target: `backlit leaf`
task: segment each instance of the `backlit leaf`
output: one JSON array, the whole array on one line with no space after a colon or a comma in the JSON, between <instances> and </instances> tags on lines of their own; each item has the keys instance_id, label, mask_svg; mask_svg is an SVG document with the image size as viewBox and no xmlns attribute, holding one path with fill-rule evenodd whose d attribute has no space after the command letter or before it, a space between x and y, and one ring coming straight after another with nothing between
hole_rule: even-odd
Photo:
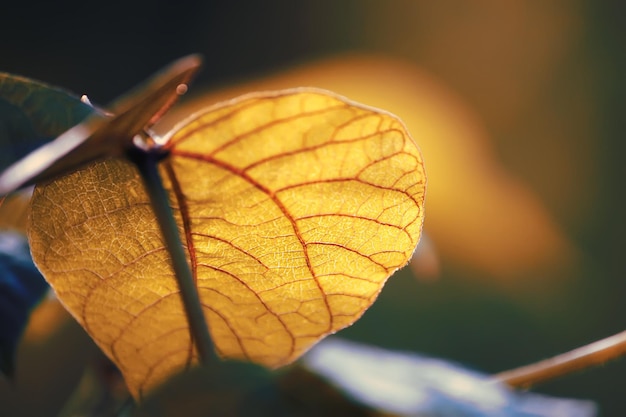
<instances>
[{"instance_id":1,"label":"backlit leaf","mask_svg":"<svg viewBox=\"0 0 626 417\"><path fill-rule=\"evenodd\" d=\"M295 360L319 339L353 323L371 305L389 275L407 263L418 241L422 225L425 176L420 152L400 121L389 114L355 104L323 91L300 89L247 96L216 106L182 123L163 145L170 151L160 168L185 245L216 349L225 357L251 360L274 368ZM36 189L32 205L30 238L34 259L68 309L121 370L133 394L138 397L165 378L197 360L170 262L140 179L133 165L120 159L101 162Z\"/></svg>"}]
</instances>

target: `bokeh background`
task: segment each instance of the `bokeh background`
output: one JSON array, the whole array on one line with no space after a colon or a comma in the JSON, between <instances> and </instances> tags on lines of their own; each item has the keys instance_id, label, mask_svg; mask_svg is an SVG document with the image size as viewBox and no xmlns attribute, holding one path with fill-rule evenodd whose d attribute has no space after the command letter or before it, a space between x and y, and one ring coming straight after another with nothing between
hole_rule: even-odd
<instances>
[{"instance_id":1,"label":"bokeh background","mask_svg":"<svg viewBox=\"0 0 626 417\"><path fill-rule=\"evenodd\" d=\"M189 53L203 53L206 62L187 99L172 118L219 98L253 89L308 85L330 88L370 105L385 108L402 116L423 151L429 175L425 229L428 239L413 267L393 276L372 309L342 336L390 348L417 351L457 361L486 372L497 372L539 360L626 329L626 268L623 261L626 236L623 181L626 177L624 125L626 15L618 1L560 0L537 2L522 0L380 0L227 2L223 1L111 1L103 2L18 2L2 7L0 31L0 70L35 78L90 97L93 103L106 104L170 61ZM604 416L625 415L626 359L537 386L537 392L596 400Z\"/></svg>"}]
</instances>

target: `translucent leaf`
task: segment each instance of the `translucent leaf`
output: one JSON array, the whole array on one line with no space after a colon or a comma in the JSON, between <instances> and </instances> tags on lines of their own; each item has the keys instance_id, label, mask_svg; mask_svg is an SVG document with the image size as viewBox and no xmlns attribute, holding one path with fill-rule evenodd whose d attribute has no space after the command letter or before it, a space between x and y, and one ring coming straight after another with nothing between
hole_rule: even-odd
<instances>
[{"instance_id":1,"label":"translucent leaf","mask_svg":"<svg viewBox=\"0 0 626 417\"><path fill-rule=\"evenodd\" d=\"M246 359L272 367L292 362L322 337L354 323L373 302L389 275L407 263L419 239L423 218L425 178L420 152L400 121L387 113L364 107L326 92L314 90L291 90L246 96L214 107L182 123L164 144L170 155L161 162L162 172L217 350L225 357ZM173 272L146 195L135 168L128 162L116 160L101 162L36 189L33 198L30 232L33 257L65 305L121 370L132 392L137 396L197 360Z\"/></svg>"}]
</instances>

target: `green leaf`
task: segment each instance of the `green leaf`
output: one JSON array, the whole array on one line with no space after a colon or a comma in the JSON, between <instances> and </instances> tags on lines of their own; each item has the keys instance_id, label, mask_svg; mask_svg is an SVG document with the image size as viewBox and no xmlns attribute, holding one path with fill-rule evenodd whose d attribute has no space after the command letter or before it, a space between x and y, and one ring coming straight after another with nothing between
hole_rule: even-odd
<instances>
[{"instance_id":1,"label":"green leaf","mask_svg":"<svg viewBox=\"0 0 626 417\"><path fill-rule=\"evenodd\" d=\"M14 356L16 347L28 320L31 310L41 299L49 288L46 282L37 269L32 261L26 237L16 232L5 232L0 232L0 372L12 377L14 369Z\"/></svg>"},{"instance_id":2,"label":"green leaf","mask_svg":"<svg viewBox=\"0 0 626 417\"><path fill-rule=\"evenodd\" d=\"M0 172L36 148L49 141L83 120L95 110L90 105L83 102L77 97L63 90L26 78L0 72Z\"/></svg>"}]
</instances>

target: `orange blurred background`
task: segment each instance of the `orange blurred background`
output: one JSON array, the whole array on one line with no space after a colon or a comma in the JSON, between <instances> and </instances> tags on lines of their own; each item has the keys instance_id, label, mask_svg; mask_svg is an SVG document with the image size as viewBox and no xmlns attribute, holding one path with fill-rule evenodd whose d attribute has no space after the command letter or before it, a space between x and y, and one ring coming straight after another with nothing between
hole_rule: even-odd
<instances>
[{"instance_id":1,"label":"orange blurred background","mask_svg":"<svg viewBox=\"0 0 626 417\"><path fill-rule=\"evenodd\" d=\"M417 281L408 268L390 280L380 299L362 320L341 335L387 347L414 350L456 360L490 373L532 362L626 329L625 272L622 251L626 244L622 179L624 175L622 131L625 63L622 42L626 26L617 2L492 0L444 1L411 0L322 2L274 0L247 4L200 0L174 3L140 1L95 3L75 2L36 3L27 1L10 6L10 24L1 27L0 70L21 74L88 95L93 103L105 104L171 60L195 51L205 55L206 65L184 102L164 123L164 127L198 107L251 90L307 85L331 89L352 99L399 114L423 151L429 179L426 207L427 256L416 261ZM626 415L622 389L626 363L622 360L536 388L543 393L595 399L605 415Z\"/></svg>"}]
</instances>

